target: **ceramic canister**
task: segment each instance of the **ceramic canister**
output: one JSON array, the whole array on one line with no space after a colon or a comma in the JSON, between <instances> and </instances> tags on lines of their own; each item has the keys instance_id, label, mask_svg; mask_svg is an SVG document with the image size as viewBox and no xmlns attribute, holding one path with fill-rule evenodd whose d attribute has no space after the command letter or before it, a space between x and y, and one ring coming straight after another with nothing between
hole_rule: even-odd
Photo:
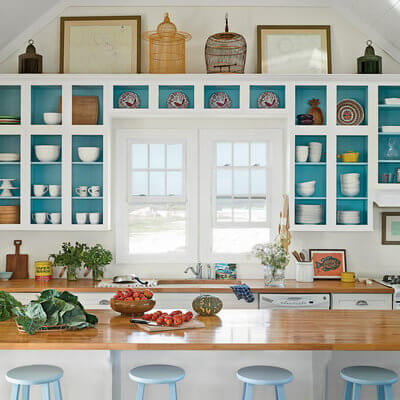
<instances>
[{"instance_id":1,"label":"ceramic canister","mask_svg":"<svg viewBox=\"0 0 400 400\"><path fill-rule=\"evenodd\" d=\"M310 262L296 262L296 281L299 282L313 282L314 278L314 270L313 263L312 261Z\"/></svg>"},{"instance_id":2,"label":"ceramic canister","mask_svg":"<svg viewBox=\"0 0 400 400\"><path fill-rule=\"evenodd\" d=\"M35 264L35 280L40 281L48 281L52 279L52 262L50 261L37 261L33 264Z\"/></svg>"}]
</instances>

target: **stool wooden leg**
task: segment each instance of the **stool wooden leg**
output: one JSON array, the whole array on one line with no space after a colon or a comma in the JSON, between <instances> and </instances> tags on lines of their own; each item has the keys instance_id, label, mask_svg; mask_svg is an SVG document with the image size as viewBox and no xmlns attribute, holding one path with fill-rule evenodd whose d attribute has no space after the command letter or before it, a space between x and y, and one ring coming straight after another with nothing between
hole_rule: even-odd
<instances>
[{"instance_id":1,"label":"stool wooden leg","mask_svg":"<svg viewBox=\"0 0 400 400\"><path fill-rule=\"evenodd\" d=\"M384 399L387 400L394 400L392 388L392 385L384 385L384 395L385 395Z\"/></svg>"},{"instance_id":2,"label":"stool wooden leg","mask_svg":"<svg viewBox=\"0 0 400 400\"><path fill-rule=\"evenodd\" d=\"M276 400L285 400L285 396L284 387L283 385L275 385L275 392Z\"/></svg>"},{"instance_id":3,"label":"stool wooden leg","mask_svg":"<svg viewBox=\"0 0 400 400\"><path fill-rule=\"evenodd\" d=\"M43 384L41 385L42 389L42 400L50 400L50 385L48 384Z\"/></svg>"},{"instance_id":4,"label":"stool wooden leg","mask_svg":"<svg viewBox=\"0 0 400 400\"><path fill-rule=\"evenodd\" d=\"M173 384L169 384L169 394L170 400L177 400L177 396L176 385L175 383Z\"/></svg>"},{"instance_id":5,"label":"stool wooden leg","mask_svg":"<svg viewBox=\"0 0 400 400\"><path fill-rule=\"evenodd\" d=\"M361 385L359 384L354 384L353 387L352 400L361 400Z\"/></svg>"},{"instance_id":6,"label":"stool wooden leg","mask_svg":"<svg viewBox=\"0 0 400 400\"><path fill-rule=\"evenodd\" d=\"M30 386L28 385L22 385L22 400L29 400L30 398Z\"/></svg>"},{"instance_id":7,"label":"stool wooden leg","mask_svg":"<svg viewBox=\"0 0 400 400\"><path fill-rule=\"evenodd\" d=\"M344 400L352 400L353 384L350 382L346 381L345 383L344 396Z\"/></svg>"},{"instance_id":8,"label":"stool wooden leg","mask_svg":"<svg viewBox=\"0 0 400 400\"><path fill-rule=\"evenodd\" d=\"M11 400L18 400L19 396L20 389L20 385L16 384L14 384L12 385Z\"/></svg>"},{"instance_id":9,"label":"stool wooden leg","mask_svg":"<svg viewBox=\"0 0 400 400\"><path fill-rule=\"evenodd\" d=\"M136 400L143 400L144 398L144 393L145 385L141 383L139 383L138 386L136 396Z\"/></svg>"},{"instance_id":10,"label":"stool wooden leg","mask_svg":"<svg viewBox=\"0 0 400 400\"><path fill-rule=\"evenodd\" d=\"M246 384L246 388L244 400L252 400L253 389L253 385L248 383Z\"/></svg>"},{"instance_id":11,"label":"stool wooden leg","mask_svg":"<svg viewBox=\"0 0 400 400\"><path fill-rule=\"evenodd\" d=\"M60 381L56 380L58 381L53 382L54 395L55 399L56 400L62 400L62 394L60 385Z\"/></svg>"},{"instance_id":12,"label":"stool wooden leg","mask_svg":"<svg viewBox=\"0 0 400 400\"><path fill-rule=\"evenodd\" d=\"M377 385L377 399L380 400L385 400L384 387L383 385Z\"/></svg>"}]
</instances>

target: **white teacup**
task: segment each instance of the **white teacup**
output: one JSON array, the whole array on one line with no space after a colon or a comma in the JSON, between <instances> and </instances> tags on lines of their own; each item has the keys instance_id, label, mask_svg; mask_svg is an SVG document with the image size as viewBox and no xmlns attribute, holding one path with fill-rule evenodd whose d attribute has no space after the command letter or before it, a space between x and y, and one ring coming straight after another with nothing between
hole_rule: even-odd
<instances>
[{"instance_id":1,"label":"white teacup","mask_svg":"<svg viewBox=\"0 0 400 400\"><path fill-rule=\"evenodd\" d=\"M37 213L33 213L32 215L33 221L37 224L45 224L47 219L47 213L39 212Z\"/></svg>"},{"instance_id":2,"label":"white teacup","mask_svg":"<svg viewBox=\"0 0 400 400\"><path fill-rule=\"evenodd\" d=\"M49 185L49 193L50 197L60 197L61 193L61 185Z\"/></svg>"},{"instance_id":3,"label":"white teacup","mask_svg":"<svg viewBox=\"0 0 400 400\"><path fill-rule=\"evenodd\" d=\"M76 219L76 223L79 224L86 224L87 220L88 213L76 213L75 215Z\"/></svg>"},{"instance_id":4,"label":"white teacup","mask_svg":"<svg viewBox=\"0 0 400 400\"><path fill-rule=\"evenodd\" d=\"M89 192L90 196L95 197L100 197L100 186L90 186L88 189L88 194Z\"/></svg>"},{"instance_id":5,"label":"white teacup","mask_svg":"<svg viewBox=\"0 0 400 400\"><path fill-rule=\"evenodd\" d=\"M100 213L89 213L89 220L90 224L99 224L100 222Z\"/></svg>"},{"instance_id":6,"label":"white teacup","mask_svg":"<svg viewBox=\"0 0 400 400\"><path fill-rule=\"evenodd\" d=\"M87 197L88 195L88 187L86 186L80 186L75 189L75 190L79 197Z\"/></svg>"},{"instance_id":7,"label":"white teacup","mask_svg":"<svg viewBox=\"0 0 400 400\"><path fill-rule=\"evenodd\" d=\"M47 220L52 224L60 224L61 222L61 213L49 213L47 216Z\"/></svg>"},{"instance_id":8,"label":"white teacup","mask_svg":"<svg viewBox=\"0 0 400 400\"><path fill-rule=\"evenodd\" d=\"M33 185L33 193L35 197L41 197L45 195L48 191L49 189L47 185Z\"/></svg>"}]
</instances>

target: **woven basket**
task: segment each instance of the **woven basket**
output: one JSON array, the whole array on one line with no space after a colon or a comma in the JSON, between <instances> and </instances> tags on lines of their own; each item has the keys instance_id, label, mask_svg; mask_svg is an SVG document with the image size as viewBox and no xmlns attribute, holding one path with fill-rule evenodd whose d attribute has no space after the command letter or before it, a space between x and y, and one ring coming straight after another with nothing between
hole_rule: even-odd
<instances>
[{"instance_id":1,"label":"woven basket","mask_svg":"<svg viewBox=\"0 0 400 400\"><path fill-rule=\"evenodd\" d=\"M59 331L66 330L68 329L67 325L57 325L53 326L43 326L36 332L46 332ZM24 328L16 323L17 327L19 333L26 334L27 334Z\"/></svg>"},{"instance_id":2,"label":"woven basket","mask_svg":"<svg viewBox=\"0 0 400 400\"><path fill-rule=\"evenodd\" d=\"M0 206L0 224L19 224L20 222L20 206L15 205L13 206Z\"/></svg>"}]
</instances>

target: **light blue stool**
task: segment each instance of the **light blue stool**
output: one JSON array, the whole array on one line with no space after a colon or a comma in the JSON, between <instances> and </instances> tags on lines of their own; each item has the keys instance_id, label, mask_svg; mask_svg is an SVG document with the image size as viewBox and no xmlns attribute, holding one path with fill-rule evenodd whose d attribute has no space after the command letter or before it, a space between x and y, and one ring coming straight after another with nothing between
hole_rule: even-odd
<instances>
[{"instance_id":1,"label":"light blue stool","mask_svg":"<svg viewBox=\"0 0 400 400\"><path fill-rule=\"evenodd\" d=\"M29 400L30 396L30 385L41 385L42 389L42 400L50 400L50 384L53 383L54 397L55 400L62 400L60 381L64 373L62 369L58 367L49 365L30 365L28 366L19 367L11 370L6 373L6 380L12 384L11 400L18 400L20 391L22 391L22 400Z\"/></svg>"},{"instance_id":2,"label":"light blue stool","mask_svg":"<svg viewBox=\"0 0 400 400\"><path fill-rule=\"evenodd\" d=\"M185 372L183 369L175 366L167 365L145 365L130 370L129 375L130 379L138 383L138 388L136 396L136 400L144 400L144 390L146 384L169 384L169 394L170 400L177 400L177 396L176 383L184 378Z\"/></svg>"},{"instance_id":3,"label":"light blue stool","mask_svg":"<svg viewBox=\"0 0 400 400\"><path fill-rule=\"evenodd\" d=\"M345 381L344 400L361 400L361 389L362 385L377 385L377 400L394 400L392 388L392 385L398 381L399 377L394 371L383 368L371 366L353 366L344 368L341 370L340 375Z\"/></svg>"},{"instance_id":4,"label":"light blue stool","mask_svg":"<svg viewBox=\"0 0 400 400\"><path fill-rule=\"evenodd\" d=\"M284 384L290 383L293 379L293 374L288 370L282 368L270 366L252 366L248 367L242 368L237 371L237 378L244 383L242 400L252 400L253 385L271 385L275 387L275 392L276 400L285 400Z\"/></svg>"}]
</instances>

